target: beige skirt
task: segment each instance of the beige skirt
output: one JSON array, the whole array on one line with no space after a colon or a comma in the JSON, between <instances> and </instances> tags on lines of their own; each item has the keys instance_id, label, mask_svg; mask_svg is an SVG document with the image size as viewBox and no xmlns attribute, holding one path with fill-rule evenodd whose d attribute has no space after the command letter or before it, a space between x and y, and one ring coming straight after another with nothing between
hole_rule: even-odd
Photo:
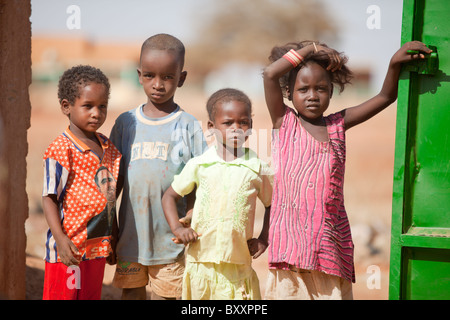
<instances>
[{"instance_id":1,"label":"beige skirt","mask_svg":"<svg viewBox=\"0 0 450 320\"><path fill-rule=\"evenodd\" d=\"M269 271L264 298L268 300L353 300L352 287L352 282L333 275L329 275L319 271L292 268L291 270L271 269Z\"/></svg>"}]
</instances>

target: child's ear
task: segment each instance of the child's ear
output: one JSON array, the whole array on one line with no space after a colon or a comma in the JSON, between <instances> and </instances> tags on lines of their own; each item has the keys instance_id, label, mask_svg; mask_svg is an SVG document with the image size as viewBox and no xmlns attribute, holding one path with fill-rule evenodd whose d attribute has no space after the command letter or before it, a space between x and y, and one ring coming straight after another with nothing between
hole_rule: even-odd
<instances>
[{"instance_id":1,"label":"child's ear","mask_svg":"<svg viewBox=\"0 0 450 320\"><path fill-rule=\"evenodd\" d=\"M285 94L289 101L293 100L292 99L291 94L291 90L290 92L289 86L285 86Z\"/></svg>"},{"instance_id":2,"label":"child's ear","mask_svg":"<svg viewBox=\"0 0 450 320\"><path fill-rule=\"evenodd\" d=\"M139 68L135 69L137 70L139 81L142 86L142 81L141 76L142 74L140 69Z\"/></svg>"},{"instance_id":3,"label":"child's ear","mask_svg":"<svg viewBox=\"0 0 450 320\"><path fill-rule=\"evenodd\" d=\"M334 86L335 85L331 84L331 89L330 96L330 100L332 98L334 90Z\"/></svg>"},{"instance_id":4,"label":"child's ear","mask_svg":"<svg viewBox=\"0 0 450 320\"><path fill-rule=\"evenodd\" d=\"M62 111L64 115L69 116L70 114L70 104L68 100L66 99L62 99L60 102L61 111Z\"/></svg>"},{"instance_id":5,"label":"child's ear","mask_svg":"<svg viewBox=\"0 0 450 320\"><path fill-rule=\"evenodd\" d=\"M182 87L186 79L187 75L187 71L182 71L184 72L181 72L180 78L178 83L178 87Z\"/></svg>"},{"instance_id":6,"label":"child's ear","mask_svg":"<svg viewBox=\"0 0 450 320\"><path fill-rule=\"evenodd\" d=\"M207 130L208 134L207 132L206 138L210 138L214 136L215 136L215 129L216 131L214 123L210 120L208 120L207 125Z\"/></svg>"}]
</instances>

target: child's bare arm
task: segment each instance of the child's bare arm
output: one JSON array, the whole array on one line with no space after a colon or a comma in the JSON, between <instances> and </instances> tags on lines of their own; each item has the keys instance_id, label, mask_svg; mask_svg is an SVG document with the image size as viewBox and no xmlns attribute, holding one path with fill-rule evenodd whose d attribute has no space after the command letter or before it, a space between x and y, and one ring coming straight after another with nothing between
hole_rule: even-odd
<instances>
[{"instance_id":1,"label":"child's bare arm","mask_svg":"<svg viewBox=\"0 0 450 320\"><path fill-rule=\"evenodd\" d=\"M424 53L428 55L432 51L419 41L412 41L404 44L393 56L390 61L389 67L381 90L379 94L365 102L357 106L345 110L344 120L346 129L348 129L369 119L390 105L397 99L399 74L401 70L401 65L406 62L417 59L422 59L425 57ZM417 50L421 53L413 55L407 53L408 50Z\"/></svg>"},{"instance_id":2,"label":"child's bare arm","mask_svg":"<svg viewBox=\"0 0 450 320\"><path fill-rule=\"evenodd\" d=\"M196 188L194 188L194 189L190 194L186 195L187 204L186 211L186 216L179 219L180 223L182 223L184 227L190 227L191 221L192 219L193 209L195 202L196 197L195 196Z\"/></svg>"},{"instance_id":3,"label":"child's bare arm","mask_svg":"<svg viewBox=\"0 0 450 320\"><path fill-rule=\"evenodd\" d=\"M75 255L79 255L78 249L67 236L62 229L58 208L57 200L56 195L49 195L43 197L43 204L44 214L53 236L55 240L58 252L60 258L62 263L68 266L74 265L78 265L79 261Z\"/></svg>"},{"instance_id":4,"label":"child's bare arm","mask_svg":"<svg viewBox=\"0 0 450 320\"><path fill-rule=\"evenodd\" d=\"M177 208L176 203L182 197L174 191L172 187L169 187L164 194L162 200L162 204L165 216L172 231L175 236L176 237L172 240L176 243L182 243L186 245L191 242L195 242L198 238L198 234L190 227L186 228L179 220Z\"/></svg>"},{"instance_id":5,"label":"child's bare arm","mask_svg":"<svg viewBox=\"0 0 450 320\"><path fill-rule=\"evenodd\" d=\"M117 218L118 217L114 216L112 228L111 237L111 247L112 251L106 260L109 265L113 265L117 263L116 249L118 238L119 231L117 222Z\"/></svg>"},{"instance_id":6,"label":"child's bare arm","mask_svg":"<svg viewBox=\"0 0 450 320\"><path fill-rule=\"evenodd\" d=\"M248 246L250 253L251 256L255 259L259 257L260 255L264 253L268 246L268 241L270 213L270 206L265 209L265 211L264 220L262 229L260 235L257 239L254 238L247 241Z\"/></svg>"},{"instance_id":7,"label":"child's bare arm","mask_svg":"<svg viewBox=\"0 0 450 320\"><path fill-rule=\"evenodd\" d=\"M286 73L290 71L294 67L285 59L279 59L264 69L263 79L265 98L266 104L269 111L274 129L280 128L285 111L285 105L283 99L283 94L280 86L279 79Z\"/></svg>"}]
</instances>

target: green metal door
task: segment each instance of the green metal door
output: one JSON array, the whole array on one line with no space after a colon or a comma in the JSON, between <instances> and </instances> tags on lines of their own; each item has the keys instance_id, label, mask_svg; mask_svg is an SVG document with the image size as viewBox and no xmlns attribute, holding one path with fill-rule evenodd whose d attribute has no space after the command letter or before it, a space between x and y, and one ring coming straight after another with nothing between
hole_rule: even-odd
<instances>
[{"instance_id":1,"label":"green metal door","mask_svg":"<svg viewBox=\"0 0 450 320\"><path fill-rule=\"evenodd\" d=\"M420 64L404 66L399 84L394 174L391 249L389 299L450 299L450 42L450 8L448 0L403 0L402 44L413 39L421 41L430 47L435 46L433 54Z\"/></svg>"}]
</instances>

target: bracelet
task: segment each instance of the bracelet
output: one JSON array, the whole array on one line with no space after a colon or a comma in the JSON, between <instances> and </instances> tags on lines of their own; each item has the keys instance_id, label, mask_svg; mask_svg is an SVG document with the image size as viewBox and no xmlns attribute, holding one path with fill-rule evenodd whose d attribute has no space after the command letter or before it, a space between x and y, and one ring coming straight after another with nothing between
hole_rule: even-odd
<instances>
[{"instance_id":1,"label":"bracelet","mask_svg":"<svg viewBox=\"0 0 450 320\"><path fill-rule=\"evenodd\" d=\"M314 50L315 48L315 53L317 53L318 52L315 42L313 42Z\"/></svg>"},{"instance_id":2,"label":"bracelet","mask_svg":"<svg viewBox=\"0 0 450 320\"><path fill-rule=\"evenodd\" d=\"M283 54L283 58L284 58L290 62L294 67L294 68L301 64L301 63L304 59L298 52L293 49L290 49L284 56Z\"/></svg>"}]
</instances>

